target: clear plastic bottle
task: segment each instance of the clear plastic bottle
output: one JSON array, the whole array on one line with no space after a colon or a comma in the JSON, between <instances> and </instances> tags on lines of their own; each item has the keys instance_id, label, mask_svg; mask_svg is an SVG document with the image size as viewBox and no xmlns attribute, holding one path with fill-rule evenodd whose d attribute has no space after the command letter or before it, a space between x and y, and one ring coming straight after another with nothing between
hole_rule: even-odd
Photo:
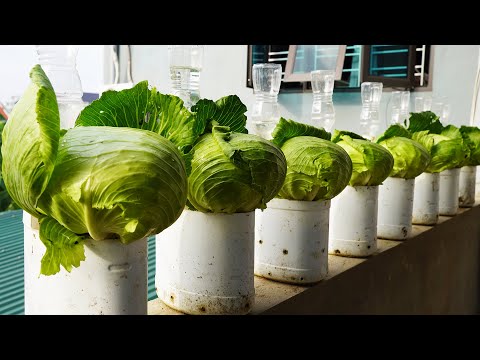
<instances>
[{"instance_id":1,"label":"clear plastic bottle","mask_svg":"<svg viewBox=\"0 0 480 360\"><path fill-rule=\"evenodd\" d=\"M379 107L381 99L383 87L383 84L379 82L363 82L361 86L362 108L360 118L360 135L370 140L374 140L379 134L380 128L380 114Z\"/></svg>"},{"instance_id":2,"label":"clear plastic bottle","mask_svg":"<svg viewBox=\"0 0 480 360\"><path fill-rule=\"evenodd\" d=\"M410 114L409 110L410 108L410 91L392 91L390 103L391 103L391 114L389 118L390 119L386 126L394 124L403 124L406 119L408 127L408 121Z\"/></svg>"},{"instance_id":3,"label":"clear plastic bottle","mask_svg":"<svg viewBox=\"0 0 480 360\"><path fill-rule=\"evenodd\" d=\"M266 139L271 139L272 132L279 120L279 112L278 97L281 81L281 75L282 69L280 64L267 63L265 64L253 64L252 73L255 100L249 122L249 129L251 133L258 135Z\"/></svg>"},{"instance_id":4,"label":"clear plastic bottle","mask_svg":"<svg viewBox=\"0 0 480 360\"><path fill-rule=\"evenodd\" d=\"M416 96L414 102L414 108L415 112L431 111L432 103L432 97L430 96Z\"/></svg>"},{"instance_id":5,"label":"clear plastic bottle","mask_svg":"<svg viewBox=\"0 0 480 360\"><path fill-rule=\"evenodd\" d=\"M330 132L333 128L335 123L335 111L332 98L334 85L335 71L331 70L316 70L311 72L311 78L313 97L311 120L311 125L317 127L321 127Z\"/></svg>"},{"instance_id":6,"label":"clear plastic bottle","mask_svg":"<svg viewBox=\"0 0 480 360\"><path fill-rule=\"evenodd\" d=\"M179 97L184 101L184 105L189 109L200 99L200 75L202 68L204 49L204 45L169 45L170 69L170 74L172 90L172 94L173 94Z\"/></svg>"},{"instance_id":7,"label":"clear plastic bottle","mask_svg":"<svg viewBox=\"0 0 480 360\"><path fill-rule=\"evenodd\" d=\"M432 102L431 111L436 114L443 125L447 125L448 123L450 111L450 105L446 96L441 96L439 97L433 97Z\"/></svg>"},{"instance_id":8,"label":"clear plastic bottle","mask_svg":"<svg viewBox=\"0 0 480 360\"><path fill-rule=\"evenodd\" d=\"M76 119L81 111L87 104L82 100L83 92L79 75L76 66L76 60L79 48L77 45L36 45L35 48L38 62L42 67L51 82L56 94L60 115L60 128L67 129L74 127Z\"/></svg>"}]
</instances>

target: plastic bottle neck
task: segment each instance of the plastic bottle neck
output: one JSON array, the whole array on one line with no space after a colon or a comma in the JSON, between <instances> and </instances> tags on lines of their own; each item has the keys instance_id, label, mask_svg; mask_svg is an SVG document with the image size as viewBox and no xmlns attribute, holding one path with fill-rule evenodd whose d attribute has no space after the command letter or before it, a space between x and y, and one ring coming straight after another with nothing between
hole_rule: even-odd
<instances>
[{"instance_id":1,"label":"plastic bottle neck","mask_svg":"<svg viewBox=\"0 0 480 360\"><path fill-rule=\"evenodd\" d=\"M170 69L171 87L172 85L172 93L177 96L184 100L184 104L189 110L200 98L200 76L201 72L200 69L196 69L188 67L171 66Z\"/></svg>"}]
</instances>

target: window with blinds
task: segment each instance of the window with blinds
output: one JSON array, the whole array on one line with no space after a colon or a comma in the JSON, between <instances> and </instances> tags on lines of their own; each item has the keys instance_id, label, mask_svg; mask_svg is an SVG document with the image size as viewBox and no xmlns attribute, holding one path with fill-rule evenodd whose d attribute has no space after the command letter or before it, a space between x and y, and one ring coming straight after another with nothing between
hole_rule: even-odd
<instances>
[{"instance_id":1,"label":"window with blinds","mask_svg":"<svg viewBox=\"0 0 480 360\"><path fill-rule=\"evenodd\" d=\"M346 45L343 60L343 67L340 78L335 83L335 89L358 89L363 81L380 81L387 87L411 89L415 87L427 87L430 80L429 68L430 60L430 45ZM253 64L270 62L282 64L282 81L285 75L289 53L290 45L250 45L248 53L247 86L252 88L251 75L251 68ZM318 63L320 57L326 55L318 50L305 53L306 46L296 46L295 61L305 61L305 56L310 56L309 63ZM310 88L310 81L282 82L281 91L302 91Z\"/></svg>"}]
</instances>

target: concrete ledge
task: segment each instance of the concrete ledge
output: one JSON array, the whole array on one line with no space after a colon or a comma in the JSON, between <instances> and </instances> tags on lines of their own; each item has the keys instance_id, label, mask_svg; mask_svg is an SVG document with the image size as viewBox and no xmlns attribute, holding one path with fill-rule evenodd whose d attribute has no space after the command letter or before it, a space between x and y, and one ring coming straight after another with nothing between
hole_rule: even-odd
<instances>
[{"instance_id":1,"label":"concrete ledge","mask_svg":"<svg viewBox=\"0 0 480 360\"><path fill-rule=\"evenodd\" d=\"M391 241L379 239L377 253L367 259L347 258L329 255L329 274L326 280L310 287L289 285L255 277L256 298L251 314L473 314L479 312L480 258L480 205L473 208L460 210L455 217L441 217L437 226L413 226L413 237L405 241ZM164 305L158 298L149 302L149 314L153 315L182 314Z\"/></svg>"}]
</instances>

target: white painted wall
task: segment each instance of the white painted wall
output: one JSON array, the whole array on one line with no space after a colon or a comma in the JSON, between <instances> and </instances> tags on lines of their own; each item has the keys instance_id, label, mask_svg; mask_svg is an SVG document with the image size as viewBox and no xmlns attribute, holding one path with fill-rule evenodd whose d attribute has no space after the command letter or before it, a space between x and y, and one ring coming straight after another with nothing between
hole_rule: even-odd
<instances>
[{"instance_id":1,"label":"white painted wall","mask_svg":"<svg viewBox=\"0 0 480 360\"><path fill-rule=\"evenodd\" d=\"M31 68L36 62L36 56L33 45L0 45L0 101L4 101L11 96L21 96L28 84L29 80L29 72ZM104 81L104 45L81 45L79 51L77 59L77 67L81 79L84 92L90 92L97 93Z\"/></svg>"},{"instance_id":2,"label":"white painted wall","mask_svg":"<svg viewBox=\"0 0 480 360\"><path fill-rule=\"evenodd\" d=\"M479 45L435 45L433 51L433 92L412 92L411 97L412 110L415 95L448 96L451 108L450 123L457 125L468 124L469 119L479 51ZM253 89L246 88L247 45L207 45L205 51L205 59L201 82L201 96L214 99L230 94L237 94L248 107L254 103ZM135 81L147 79L161 91L167 93L170 89L168 67L168 55L167 46L140 46L134 45L132 51L133 77ZM360 92L334 92L334 100L337 116L336 128L357 131L361 104ZM299 121L304 121L310 116L312 97L311 93L288 93L278 95L281 106L281 115ZM389 92L385 91L382 98L381 109L384 124L386 128L387 107L390 96Z\"/></svg>"},{"instance_id":3,"label":"white painted wall","mask_svg":"<svg viewBox=\"0 0 480 360\"><path fill-rule=\"evenodd\" d=\"M469 124L470 118L471 107L476 76L480 45L436 45L434 51L433 92L433 96L447 96L450 102L451 108L450 122L455 125Z\"/></svg>"},{"instance_id":4,"label":"white painted wall","mask_svg":"<svg viewBox=\"0 0 480 360\"><path fill-rule=\"evenodd\" d=\"M468 124L470 113L480 45L435 45L433 50L433 96L448 96L451 106L450 122L456 125ZM205 49L205 59L201 82L201 96L213 99L236 93L249 108L254 103L253 90L246 87L247 45L207 45ZM28 73L35 60L33 45L0 45L0 102L13 95L21 95L28 83ZM166 45L132 45L133 78L135 82L147 79L162 92L169 92L170 88L168 62L168 49ZM85 92L98 92L105 80L109 78L109 55L104 45L82 45L78 53L77 65ZM359 92L334 92L334 102L337 114L336 128L358 131L358 122L361 104ZM280 111L281 115L299 121L304 121L309 118L312 100L312 93L288 93L279 95ZM381 107L381 113L385 117L390 94L384 91ZM124 70L121 75L121 81L125 80L126 76ZM412 107L414 96L420 92L412 92Z\"/></svg>"}]
</instances>

